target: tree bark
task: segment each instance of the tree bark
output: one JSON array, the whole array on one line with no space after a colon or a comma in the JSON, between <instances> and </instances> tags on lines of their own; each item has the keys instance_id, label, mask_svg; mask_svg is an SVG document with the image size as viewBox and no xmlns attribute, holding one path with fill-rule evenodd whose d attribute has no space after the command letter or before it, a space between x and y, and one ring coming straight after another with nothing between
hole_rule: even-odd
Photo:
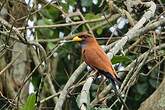
<instances>
[{"instance_id":1,"label":"tree bark","mask_svg":"<svg viewBox=\"0 0 165 110\"><path fill-rule=\"evenodd\" d=\"M27 45L24 44L19 42L15 42L13 46L12 57L12 61L21 51L21 54L19 58L12 64L12 69L11 73L14 83L15 81L16 88L16 92L18 92L19 88L22 86L25 76L29 73L30 69L30 65L28 61L28 49ZM23 2L13 1L11 1L12 5L12 7L10 11L9 11L13 18L10 18L9 22L15 27L25 26L26 24L26 19L18 20L19 19L24 16L27 16L28 14L28 8L26 4L24 4L24 0L18 0ZM28 83L26 83L23 88L21 94L21 98L19 98L23 101L25 101L28 95ZM22 32L22 36L24 33L26 32Z\"/></svg>"},{"instance_id":2,"label":"tree bark","mask_svg":"<svg viewBox=\"0 0 165 110\"><path fill-rule=\"evenodd\" d=\"M154 93L141 104L138 110L165 110L165 76L163 80L161 83Z\"/></svg>"}]
</instances>

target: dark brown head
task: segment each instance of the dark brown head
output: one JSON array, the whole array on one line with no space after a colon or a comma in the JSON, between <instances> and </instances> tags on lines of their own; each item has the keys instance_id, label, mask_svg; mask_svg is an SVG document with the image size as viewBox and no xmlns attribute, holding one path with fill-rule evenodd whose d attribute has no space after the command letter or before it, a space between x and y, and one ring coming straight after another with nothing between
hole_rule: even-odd
<instances>
[{"instance_id":1,"label":"dark brown head","mask_svg":"<svg viewBox=\"0 0 165 110\"><path fill-rule=\"evenodd\" d=\"M97 43L96 39L94 39L96 38L91 35L86 33L83 33L79 35L74 37L72 40L72 41L76 41L81 43L83 45L88 45L92 43Z\"/></svg>"}]
</instances>

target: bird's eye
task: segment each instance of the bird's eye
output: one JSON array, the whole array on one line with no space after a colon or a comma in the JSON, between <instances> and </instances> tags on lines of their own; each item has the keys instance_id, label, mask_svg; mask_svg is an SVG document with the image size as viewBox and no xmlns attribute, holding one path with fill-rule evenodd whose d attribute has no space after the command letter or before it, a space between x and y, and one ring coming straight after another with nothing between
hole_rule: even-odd
<instances>
[{"instance_id":1,"label":"bird's eye","mask_svg":"<svg viewBox=\"0 0 165 110\"><path fill-rule=\"evenodd\" d=\"M84 38L81 36L79 36L79 38Z\"/></svg>"},{"instance_id":2,"label":"bird's eye","mask_svg":"<svg viewBox=\"0 0 165 110\"><path fill-rule=\"evenodd\" d=\"M79 38L86 39L88 37L86 36L79 36Z\"/></svg>"}]
</instances>

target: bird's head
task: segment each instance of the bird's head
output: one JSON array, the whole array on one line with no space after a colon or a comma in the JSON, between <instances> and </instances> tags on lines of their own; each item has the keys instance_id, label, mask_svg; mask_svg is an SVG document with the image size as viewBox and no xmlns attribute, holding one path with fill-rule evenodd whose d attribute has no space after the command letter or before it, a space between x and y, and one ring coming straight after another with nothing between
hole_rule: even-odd
<instances>
[{"instance_id":1,"label":"bird's head","mask_svg":"<svg viewBox=\"0 0 165 110\"><path fill-rule=\"evenodd\" d=\"M87 45L92 43L96 43L96 41L95 37L87 33L83 33L79 35L74 37L72 40L73 41L79 42L83 45Z\"/></svg>"}]
</instances>

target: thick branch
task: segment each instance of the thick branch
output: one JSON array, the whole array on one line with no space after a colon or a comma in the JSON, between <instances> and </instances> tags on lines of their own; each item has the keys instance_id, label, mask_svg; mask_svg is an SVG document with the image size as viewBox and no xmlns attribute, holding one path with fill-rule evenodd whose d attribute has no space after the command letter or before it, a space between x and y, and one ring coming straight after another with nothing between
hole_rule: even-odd
<instances>
[{"instance_id":1,"label":"thick branch","mask_svg":"<svg viewBox=\"0 0 165 110\"><path fill-rule=\"evenodd\" d=\"M90 96L90 91L89 91L92 83L94 79L93 75L92 77L89 77L86 81L86 82L83 87L81 92L80 99L80 105L79 106L80 110L86 110L89 105L89 103L90 103L88 99L90 97L89 94Z\"/></svg>"},{"instance_id":2,"label":"thick branch","mask_svg":"<svg viewBox=\"0 0 165 110\"><path fill-rule=\"evenodd\" d=\"M138 110L165 110L165 76L161 84L160 85L152 95L147 99L143 102Z\"/></svg>"}]
</instances>

